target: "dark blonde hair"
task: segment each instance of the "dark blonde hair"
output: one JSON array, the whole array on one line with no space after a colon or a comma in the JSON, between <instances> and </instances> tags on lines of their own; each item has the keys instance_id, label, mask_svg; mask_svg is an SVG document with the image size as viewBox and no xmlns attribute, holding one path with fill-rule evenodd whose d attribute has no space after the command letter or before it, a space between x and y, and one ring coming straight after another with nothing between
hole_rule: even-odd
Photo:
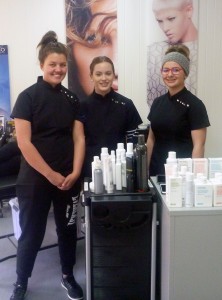
<instances>
[{"instance_id":1,"label":"dark blonde hair","mask_svg":"<svg viewBox=\"0 0 222 300\"><path fill-rule=\"evenodd\" d=\"M96 0L66 0L66 27L67 41L68 45L72 44L73 42L77 42L86 46L90 48L94 48L102 44L109 43L109 33L110 23L116 21L117 17L117 11L105 12L100 12L93 15L91 9L92 4L96 2ZM93 31L90 30L90 26L93 20L99 16L104 16L103 20L99 24L97 29Z\"/></svg>"},{"instance_id":2,"label":"dark blonde hair","mask_svg":"<svg viewBox=\"0 0 222 300\"><path fill-rule=\"evenodd\" d=\"M95 57L92 61L90 65L90 75L92 75L94 70L95 66L96 65L100 63L105 62L109 63L112 67L113 72L115 75L115 70L114 65L111 59L106 56L97 56L99 57Z\"/></svg>"},{"instance_id":3,"label":"dark blonde hair","mask_svg":"<svg viewBox=\"0 0 222 300\"><path fill-rule=\"evenodd\" d=\"M42 38L38 45L37 44L37 48L39 48L39 53L38 58L41 64L44 63L45 60L48 55L52 53L64 54L67 60L68 55L68 51L67 46L59 42L56 34L54 31L48 31Z\"/></svg>"}]
</instances>

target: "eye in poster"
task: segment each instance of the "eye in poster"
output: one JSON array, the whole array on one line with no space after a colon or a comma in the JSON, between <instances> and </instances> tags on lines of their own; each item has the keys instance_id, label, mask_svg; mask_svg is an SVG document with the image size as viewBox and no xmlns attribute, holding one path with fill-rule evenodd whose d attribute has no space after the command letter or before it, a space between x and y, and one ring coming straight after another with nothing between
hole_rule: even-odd
<instances>
[{"instance_id":1,"label":"eye in poster","mask_svg":"<svg viewBox=\"0 0 222 300\"><path fill-rule=\"evenodd\" d=\"M9 74L8 55L8 46L6 45L0 45L0 116L4 116L4 120L9 119L11 107L10 104L10 93L9 78Z\"/></svg>"},{"instance_id":2,"label":"eye in poster","mask_svg":"<svg viewBox=\"0 0 222 300\"><path fill-rule=\"evenodd\" d=\"M146 21L147 33L147 62L148 60L147 69L147 102L150 107L153 101L156 97L160 96L167 92L167 89L162 80L160 69L162 68L162 60L165 53L169 46L182 43L188 47L190 51L190 72L188 76L185 81L186 88L196 95L197 83L197 71L198 49L198 0L147 0L147 12L148 12Z\"/></svg>"},{"instance_id":3,"label":"eye in poster","mask_svg":"<svg viewBox=\"0 0 222 300\"><path fill-rule=\"evenodd\" d=\"M90 73L89 66L95 56L107 56L113 61L116 71L113 86L114 90L118 90L117 57L117 0L75 0L77 1L69 0L65 0L66 12L66 25L67 43L70 55L68 65L68 85L69 89L76 93L79 98L81 99L90 94L93 90L93 86L89 74Z\"/></svg>"}]
</instances>

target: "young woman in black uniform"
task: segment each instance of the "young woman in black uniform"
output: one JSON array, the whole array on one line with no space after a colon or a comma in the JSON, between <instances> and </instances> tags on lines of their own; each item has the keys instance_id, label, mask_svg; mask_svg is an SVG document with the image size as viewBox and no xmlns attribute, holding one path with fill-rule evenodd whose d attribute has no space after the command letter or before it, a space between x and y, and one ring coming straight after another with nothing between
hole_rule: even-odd
<instances>
[{"instance_id":1,"label":"young woman in black uniform","mask_svg":"<svg viewBox=\"0 0 222 300\"><path fill-rule=\"evenodd\" d=\"M132 131L137 129L138 125L142 123L141 118L133 102L133 101L114 91L112 86L115 76L114 64L107 56L98 56L93 59L90 65L90 76L94 86L94 90L92 94L88 96L85 100L81 102L82 107L81 109L81 113L84 117L84 123L86 142L86 157L84 165L84 176L91 177L91 163L93 160L93 156L99 156L102 147L107 147L109 151L117 149L117 143L125 143L126 139L127 131Z\"/></svg>"},{"instance_id":2,"label":"young woman in black uniform","mask_svg":"<svg viewBox=\"0 0 222 300\"><path fill-rule=\"evenodd\" d=\"M49 209L53 203L62 273L61 285L67 290L69 299L83 299L83 293L81 288L76 282L73 276L73 268L75 264L76 240L76 211L80 190L80 182L79 178L84 158L85 146L84 131L82 121L79 115L79 101L75 95L61 85L67 71L67 47L58 41L55 32L50 31L43 36L38 46L40 66L43 72L43 78L39 77L37 82L23 91L18 97L11 115L15 122L18 145L22 153L22 159L17 184L17 193L20 210L20 224L22 233L18 241L17 258L17 279L11 300L19 300L24 299L28 283L28 279L31 275L36 257L44 237Z\"/></svg>"},{"instance_id":3,"label":"young woman in black uniform","mask_svg":"<svg viewBox=\"0 0 222 300\"><path fill-rule=\"evenodd\" d=\"M189 73L190 62L189 57L189 49L184 45L175 45L168 48L164 57L163 57L161 70L162 78L168 89L167 93L155 99L151 107L148 119L151 124L147 141L149 170L149 175L154 176L158 174L164 174L164 166L169 151L175 151L178 158L199 158L204 157L204 147L206 138L207 128L210 124L205 106L202 101L185 88L185 80Z\"/></svg>"}]
</instances>

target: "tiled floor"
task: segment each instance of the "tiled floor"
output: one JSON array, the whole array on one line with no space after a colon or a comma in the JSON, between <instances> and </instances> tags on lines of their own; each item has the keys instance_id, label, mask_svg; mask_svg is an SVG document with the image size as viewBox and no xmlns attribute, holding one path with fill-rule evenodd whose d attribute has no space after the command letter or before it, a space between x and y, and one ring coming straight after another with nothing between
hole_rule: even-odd
<instances>
[{"instance_id":1,"label":"tiled floor","mask_svg":"<svg viewBox=\"0 0 222 300\"><path fill-rule=\"evenodd\" d=\"M47 248L48 246L55 245L57 241L53 216L53 212L50 212L48 220L46 235L45 236L42 247L47 249L39 251L31 279L29 281L28 290L25 300L62 300L68 299L65 289L61 287L60 281L61 275L58 251L58 247L54 246L50 248ZM9 300L13 288L13 284L16 279L16 275L15 271L16 265L16 252L17 240L12 236L1 238L4 236L13 234L13 229L11 209L9 205L5 203L3 210L4 217L0 219L0 300ZM86 284L85 281L85 241L82 237L77 244L77 263L75 267L74 272L76 279L82 287L85 293Z\"/></svg>"}]
</instances>

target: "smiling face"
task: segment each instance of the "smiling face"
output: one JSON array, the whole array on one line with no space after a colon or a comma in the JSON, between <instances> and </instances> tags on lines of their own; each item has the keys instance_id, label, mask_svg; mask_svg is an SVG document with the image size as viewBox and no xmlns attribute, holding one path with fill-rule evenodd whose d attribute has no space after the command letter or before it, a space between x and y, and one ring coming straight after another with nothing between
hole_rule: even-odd
<instances>
[{"instance_id":1,"label":"smiling face","mask_svg":"<svg viewBox=\"0 0 222 300\"><path fill-rule=\"evenodd\" d=\"M88 75L89 73L89 66L94 57L101 56L106 56L110 58L113 62L115 66L115 78L113 82L113 86L114 90L118 90L118 86L117 57L117 18L115 17L110 18L106 14L112 13L114 16L116 11L116 0L99 0L94 2L91 7L91 11L93 18L91 22L87 31L87 36L84 43L74 42L72 50L73 55L77 69L79 82L82 87L84 91L87 95L91 93L93 89L93 86ZM105 24L104 27L100 32L99 28L104 20ZM96 16L94 15L100 13Z\"/></svg>"},{"instance_id":2,"label":"smiling face","mask_svg":"<svg viewBox=\"0 0 222 300\"><path fill-rule=\"evenodd\" d=\"M163 68L171 69L173 68L177 68L179 69L179 73L175 75L173 74L171 70L166 74L163 74L162 72L162 78L167 87L168 87L169 91L170 94L173 95L175 94L184 88L185 84L185 80L186 76L184 71L178 63L171 61L167 62L163 65Z\"/></svg>"},{"instance_id":3,"label":"smiling face","mask_svg":"<svg viewBox=\"0 0 222 300\"><path fill-rule=\"evenodd\" d=\"M104 96L111 91L111 89L115 76L113 72L113 69L111 64L107 62L102 62L95 65L91 75L90 75L92 80L94 84L95 92L103 96Z\"/></svg>"},{"instance_id":4,"label":"smiling face","mask_svg":"<svg viewBox=\"0 0 222 300\"><path fill-rule=\"evenodd\" d=\"M183 6L180 8L167 8L156 11L154 11L155 16L158 23L160 27L163 31L168 39L169 42L173 44L180 42L182 43L183 42L190 41L190 33L189 31L193 30L193 24L191 19L192 15L192 6L190 5L185 5L187 6Z\"/></svg>"},{"instance_id":5,"label":"smiling face","mask_svg":"<svg viewBox=\"0 0 222 300\"><path fill-rule=\"evenodd\" d=\"M67 72L67 60L65 54L52 53L48 55L44 61L40 66L43 72L43 79L47 82L54 87L58 84L60 84L65 77Z\"/></svg>"}]
</instances>

